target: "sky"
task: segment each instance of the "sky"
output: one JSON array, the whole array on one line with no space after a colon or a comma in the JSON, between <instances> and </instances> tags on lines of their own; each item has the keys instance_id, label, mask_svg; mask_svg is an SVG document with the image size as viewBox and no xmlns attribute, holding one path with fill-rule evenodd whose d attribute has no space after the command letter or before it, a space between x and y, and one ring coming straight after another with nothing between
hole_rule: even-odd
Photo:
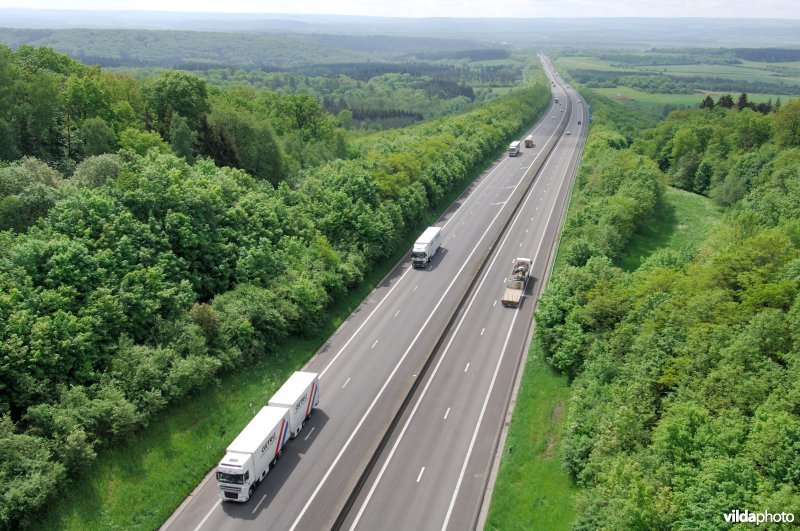
<instances>
[{"instance_id":1,"label":"sky","mask_svg":"<svg viewBox=\"0 0 800 531\"><path fill-rule=\"evenodd\" d=\"M0 8L66 9L102 10L176 11L193 12L328 14L403 17L453 17L464 18L527 17L715 17L758 18L800 18L800 2L796 0L537 0L353 0L91 0L72 0L67 3L57 0L0 0Z\"/></svg>"}]
</instances>

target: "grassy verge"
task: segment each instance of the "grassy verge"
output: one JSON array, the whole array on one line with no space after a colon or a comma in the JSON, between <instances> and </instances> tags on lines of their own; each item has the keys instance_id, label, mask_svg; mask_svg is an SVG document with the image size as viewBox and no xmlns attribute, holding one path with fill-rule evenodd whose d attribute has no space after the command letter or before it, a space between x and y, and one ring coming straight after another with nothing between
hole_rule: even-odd
<instances>
[{"instance_id":1,"label":"grassy verge","mask_svg":"<svg viewBox=\"0 0 800 531\"><path fill-rule=\"evenodd\" d=\"M568 420L564 415L571 391L566 377L559 374L546 364L535 340L531 345L502 459L486 526L487 530L549 530L570 529L575 516L574 494L579 490L563 467L560 453L562 428ZM643 258L660 249L681 249L699 244L705 237L710 227L719 220L721 212L708 198L673 188L666 188L663 207L628 245L618 265L629 270L635 269ZM555 269L563 266L563 260L557 259Z\"/></svg>"},{"instance_id":2,"label":"grassy verge","mask_svg":"<svg viewBox=\"0 0 800 531\"><path fill-rule=\"evenodd\" d=\"M578 489L562 466L560 432L565 421L564 414L570 391L566 377L558 374L545 363L541 352L533 342L528 356L512 422L510 428L486 526L487 530L550 530L569 529L574 518L573 495Z\"/></svg>"},{"instance_id":3,"label":"grassy verge","mask_svg":"<svg viewBox=\"0 0 800 531\"><path fill-rule=\"evenodd\" d=\"M643 260L656 251L663 249L679 250L694 247L704 240L710 228L718 222L722 212L711 200L706 197L667 186L661 208L657 210L651 220L636 234L616 261L616 265L626 270L631 271L637 268Z\"/></svg>"},{"instance_id":4,"label":"grassy verge","mask_svg":"<svg viewBox=\"0 0 800 531\"><path fill-rule=\"evenodd\" d=\"M156 529L163 523L221 457L227 445L265 403L285 379L307 361L391 269L407 252L419 232L445 211L482 171L482 166L453 187L453 191L440 202L427 219L422 219L418 226L408 232L405 243L393 255L377 265L358 287L352 289L330 308L325 324L314 337L290 339L283 343L275 353L260 363L221 377L216 385L172 405L147 427L128 438L125 442L103 450L89 468L71 482L68 490L51 503L36 529L68 530L105 529ZM494 156L506 151L502 146Z\"/></svg>"},{"instance_id":5,"label":"grassy verge","mask_svg":"<svg viewBox=\"0 0 800 531\"><path fill-rule=\"evenodd\" d=\"M571 528L576 515L574 501L578 488L564 468L561 453L561 434L566 422L565 413L572 393L566 377L557 373L544 361L542 353L534 340L530 348L502 458L486 525L488 530L555 530ZM661 249L681 249L694 247L703 241L711 227L718 222L722 212L708 198L673 188L666 188L662 205L628 244L616 264L630 271L638 267L642 259ZM565 264L560 252L554 268L557 272ZM649 103L653 106L676 102L655 99ZM644 109L631 107L633 114ZM614 121L618 116L606 113Z\"/></svg>"}]
</instances>

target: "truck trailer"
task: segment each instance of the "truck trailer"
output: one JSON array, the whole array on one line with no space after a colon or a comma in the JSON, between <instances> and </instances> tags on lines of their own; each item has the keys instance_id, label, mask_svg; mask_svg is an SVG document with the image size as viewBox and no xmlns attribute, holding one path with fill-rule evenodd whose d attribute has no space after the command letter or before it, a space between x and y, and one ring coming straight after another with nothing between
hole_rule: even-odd
<instances>
[{"instance_id":1,"label":"truck trailer","mask_svg":"<svg viewBox=\"0 0 800 531\"><path fill-rule=\"evenodd\" d=\"M292 439L297 436L318 403L319 397L319 379L317 373L305 372L298 371L293 374L272 397L269 401L268 406L289 408L289 435Z\"/></svg>"},{"instance_id":2,"label":"truck trailer","mask_svg":"<svg viewBox=\"0 0 800 531\"><path fill-rule=\"evenodd\" d=\"M411 255L412 266L416 268L425 268L432 259L440 246L442 235L440 227L428 227L414 244Z\"/></svg>"},{"instance_id":3,"label":"truck trailer","mask_svg":"<svg viewBox=\"0 0 800 531\"><path fill-rule=\"evenodd\" d=\"M227 448L227 452L217 467L216 476L219 486L219 494L223 501L231 501L246 502L252 495L255 488L264 478L269 470L277 461L287 440L290 422L290 410L285 407L264 406Z\"/></svg>"},{"instance_id":4,"label":"truck trailer","mask_svg":"<svg viewBox=\"0 0 800 531\"><path fill-rule=\"evenodd\" d=\"M529 273L532 263L532 259L528 258L515 258L510 277L507 278L505 288L502 299L502 305L509 307L518 307L524 294L525 289Z\"/></svg>"}]
</instances>

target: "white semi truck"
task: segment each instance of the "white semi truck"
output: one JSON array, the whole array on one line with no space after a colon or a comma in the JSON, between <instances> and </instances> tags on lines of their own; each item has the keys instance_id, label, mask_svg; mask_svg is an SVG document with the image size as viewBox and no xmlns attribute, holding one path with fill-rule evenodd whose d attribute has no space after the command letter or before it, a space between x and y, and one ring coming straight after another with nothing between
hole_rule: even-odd
<instances>
[{"instance_id":1,"label":"white semi truck","mask_svg":"<svg viewBox=\"0 0 800 531\"><path fill-rule=\"evenodd\" d=\"M277 461L287 440L289 431L289 409L284 407L276 407L264 406L228 447L227 452L217 467L216 475L222 500L245 502L251 497L256 486L266 475L269 470Z\"/></svg>"},{"instance_id":2,"label":"white semi truck","mask_svg":"<svg viewBox=\"0 0 800 531\"><path fill-rule=\"evenodd\" d=\"M245 502L251 497L256 486L264 479L270 468L276 464L289 437L294 438L299 433L319 401L319 378L317 373L303 372L295 372L271 398L268 406L263 407L228 447L225 455L217 467L216 475L221 500Z\"/></svg>"},{"instance_id":3,"label":"white semi truck","mask_svg":"<svg viewBox=\"0 0 800 531\"><path fill-rule=\"evenodd\" d=\"M442 234L440 227L428 227L414 244L411 255L412 266L416 268L425 268L432 259L441 244Z\"/></svg>"},{"instance_id":4,"label":"white semi truck","mask_svg":"<svg viewBox=\"0 0 800 531\"><path fill-rule=\"evenodd\" d=\"M268 406L289 408L289 432L291 438L295 438L299 433L314 409L318 403L319 397L319 379L317 373L303 372L298 371L293 374L273 396L269 401Z\"/></svg>"}]
</instances>

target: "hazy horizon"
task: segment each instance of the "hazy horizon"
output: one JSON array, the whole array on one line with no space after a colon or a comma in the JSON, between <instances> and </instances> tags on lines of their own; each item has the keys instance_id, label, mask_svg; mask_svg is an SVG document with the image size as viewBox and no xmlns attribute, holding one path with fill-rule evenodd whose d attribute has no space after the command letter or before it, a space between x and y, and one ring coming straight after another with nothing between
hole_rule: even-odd
<instances>
[{"instance_id":1,"label":"hazy horizon","mask_svg":"<svg viewBox=\"0 0 800 531\"><path fill-rule=\"evenodd\" d=\"M49 0L28 0L21 6L19 0L0 0L0 9L36 11L111 12L148 12L159 13L244 15L249 14L284 16L307 16L311 15L401 18L655 18L790 19L800 19L800 8L796 2L781 0L759 3L755 10L752 4L739 0L702 2L655 0L622 0L612 3L599 4L588 0L564 0L557 2L538 0L507 0L499 10L497 5L480 0L444 0L434 3L423 0L409 0L401 4L396 2L361 0L333 0L323 3L306 0L280 0L266 3L255 0L232 0L222 3L212 0L149 0L105 2L97 0L74 0L68 9L60 2Z\"/></svg>"}]
</instances>

